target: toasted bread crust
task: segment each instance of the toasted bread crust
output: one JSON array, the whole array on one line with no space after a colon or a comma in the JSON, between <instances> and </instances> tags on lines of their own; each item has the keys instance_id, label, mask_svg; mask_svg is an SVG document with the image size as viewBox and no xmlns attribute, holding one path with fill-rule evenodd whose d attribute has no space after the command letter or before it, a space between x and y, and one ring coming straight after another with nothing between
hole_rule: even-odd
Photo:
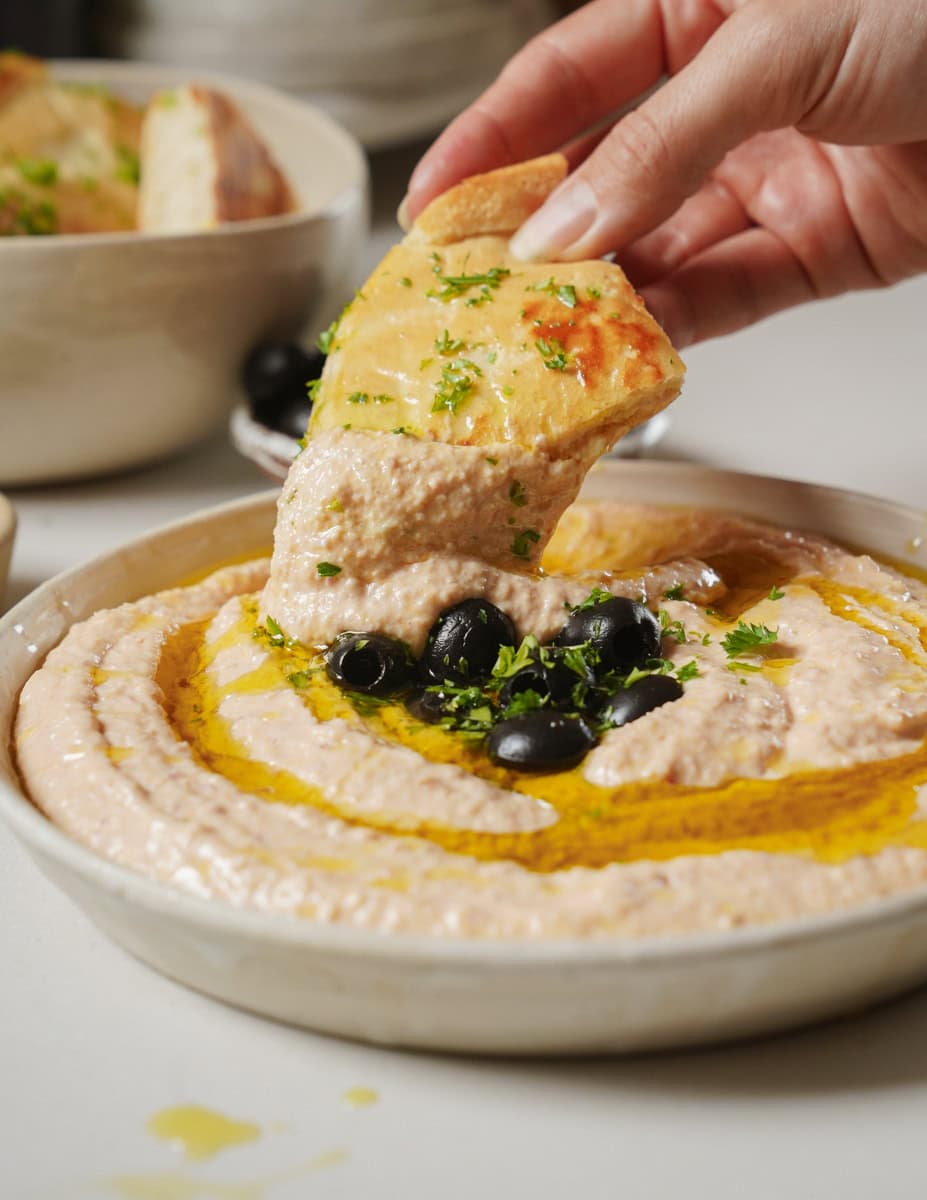
<instances>
[{"instance_id":1,"label":"toasted bread crust","mask_svg":"<svg viewBox=\"0 0 927 1200\"><path fill-rule=\"evenodd\" d=\"M215 209L217 223L240 221L284 214L294 208L292 194L285 178L274 162L267 148L238 108L222 94L211 89L193 86L191 92L207 114L218 166L215 185Z\"/></svg>"},{"instance_id":2,"label":"toasted bread crust","mask_svg":"<svg viewBox=\"0 0 927 1200\"><path fill-rule=\"evenodd\" d=\"M0 106L6 103L22 89L43 80L46 76L46 68L41 61L13 51L0 52Z\"/></svg>"},{"instance_id":3,"label":"toasted bread crust","mask_svg":"<svg viewBox=\"0 0 927 1200\"><path fill-rule=\"evenodd\" d=\"M518 229L567 175L567 161L561 154L553 154L468 178L432 200L413 225L409 235L409 241L425 241L434 245L447 245L471 237L492 235L508 237Z\"/></svg>"},{"instance_id":4,"label":"toasted bread crust","mask_svg":"<svg viewBox=\"0 0 927 1200\"><path fill-rule=\"evenodd\" d=\"M680 390L685 367L619 267L603 260L565 263L522 263L512 258L507 237L563 178L567 162L557 155L472 178L431 203L402 242L388 252L343 316L333 337L310 423L311 434L327 428L361 428L465 445L513 443L529 448L543 442L551 455L589 463L623 434L667 405Z\"/></svg>"}]
</instances>

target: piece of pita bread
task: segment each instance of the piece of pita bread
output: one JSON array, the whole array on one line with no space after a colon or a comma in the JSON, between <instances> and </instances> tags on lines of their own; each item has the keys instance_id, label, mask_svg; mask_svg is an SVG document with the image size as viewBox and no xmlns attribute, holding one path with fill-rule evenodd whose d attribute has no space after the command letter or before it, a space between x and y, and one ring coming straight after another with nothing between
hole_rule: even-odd
<instances>
[{"instance_id":1,"label":"piece of pita bread","mask_svg":"<svg viewBox=\"0 0 927 1200\"><path fill-rule=\"evenodd\" d=\"M101 87L54 83L41 62L22 55L0 54L0 235L101 232L135 228L141 111Z\"/></svg>"},{"instance_id":2,"label":"piece of pita bread","mask_svg":"<svg viewBox=\"0 0 927 1200\"><path fill-rule=\"evenodd\" d=\"M151 100L142 131L142 176L139 209L139 229L151 232L191 232L211 229L224 223L280 215L294 209L290 187L261 139L235 105L224 94L192 84L165 92Z\"/></svg>"},{"instance_id":3,"label":"piece of pita bread","mask_svg":"<svg viewBox=\"0 0 927 1200\"><path fill-rule=\"evenodd\" d=\"M310 435L335 426L379 430L466 445L487 445L512 442L528 447L543 441L554 454L579 454L591 460L633 427L662 409L678 394L685 371L681 360L618 266L602 260L567 263L524 264L511 258L507 239L565 176L566 162L554 155L470 178L439 197L425 209L403 241L391 249L329 335L329 352L310 423Z\"/></svg>"}]
</instances>

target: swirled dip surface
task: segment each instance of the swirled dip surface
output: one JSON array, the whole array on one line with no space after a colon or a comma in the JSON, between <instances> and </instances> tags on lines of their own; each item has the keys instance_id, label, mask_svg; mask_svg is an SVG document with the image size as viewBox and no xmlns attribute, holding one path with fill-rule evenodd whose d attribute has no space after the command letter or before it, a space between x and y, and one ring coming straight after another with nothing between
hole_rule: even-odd
<instances>
[{"instance_id":1,"label":"swirled dip surface","mask_svg":"<svg viewBox=\"0 0 927 1200\"><path fill-rule=\"evenodd\" d=\"M220 570L203 582L101 613L73 629L23 691L15 748L28 792L48 817L99 854L188 892L227 902L382 930L422 931L450 937L634 936L771 921L845 907L927 883L927 837L917 796L927 777L927 591L895 570L817 539L721 514L599 504L567 508L579 483L578 470L537 448L453 446L385 434L331 429L309 441L281 494L273 559ZM665 610L664 658L697 666L680 699L606 734L579 768L550 776L516 776L492 765L478 741L416 721L399 703L368 707L338 690L317 667L315 648L346 628L392 632L419 649L436 614L463 597L484 595L511 614L519 632L550 636L594 585ZM776 644L733 662L720 643L740 620L777 628ZM287 636L267 637L269 617Z\"/></svg>"}]
</instances>

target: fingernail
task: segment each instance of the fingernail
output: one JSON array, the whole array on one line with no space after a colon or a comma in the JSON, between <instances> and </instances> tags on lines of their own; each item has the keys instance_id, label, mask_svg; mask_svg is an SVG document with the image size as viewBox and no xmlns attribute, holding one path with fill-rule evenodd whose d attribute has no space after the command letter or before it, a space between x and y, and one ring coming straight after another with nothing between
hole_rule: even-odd
<instances>
[{"instance_id":1,"label":"fingernail","mask_svg":"<svg viewBox=\"0 0 927 1200\"><path fill-rule=\"evenodd\" d=\"M401 201L397 211L397 220L400 227L405 233L409 231L412 223L409 212L409 199L407 194Z\"/></svg>"},{"instance_id":2,"label":"fingernail","mask_svg":"<svg viewBox=\"0 0 927 1200\"><path fill-rule=\"evenodd\" d=\"M583 180L571 181L559 188L529 220L523 224L510 241L510 250L513 256L524 261L558 258L591 227L597 216L596 196L591 187Z\"/></svg>"}]
</instances>

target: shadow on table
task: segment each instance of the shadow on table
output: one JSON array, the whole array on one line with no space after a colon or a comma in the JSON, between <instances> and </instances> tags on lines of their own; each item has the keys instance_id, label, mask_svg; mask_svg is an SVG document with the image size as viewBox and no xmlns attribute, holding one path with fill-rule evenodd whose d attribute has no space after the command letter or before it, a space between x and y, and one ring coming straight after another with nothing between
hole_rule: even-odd
<instances>
[{"instance_id":1,"label":"shadow on table","mask_svg":"<svg viewBox=\"0 0 927 1200\"><path fill-rule=\"evenodd\" d=\"M545 1078L560 1089L572 1085L581 1090L620 1088L625 1094L636 1091L717 1098L728 1097L797 1097L911 1086L927 1082L927 989L921 989L901 999L888 1002L866 1012L793 1032L724 1046L678 1052L584 1060L506 1061L506 1067L528 1084L543 1086ZM479 1064L466 1060L466 1066L478 1071Z\"/></svg>"}]
</instances>

